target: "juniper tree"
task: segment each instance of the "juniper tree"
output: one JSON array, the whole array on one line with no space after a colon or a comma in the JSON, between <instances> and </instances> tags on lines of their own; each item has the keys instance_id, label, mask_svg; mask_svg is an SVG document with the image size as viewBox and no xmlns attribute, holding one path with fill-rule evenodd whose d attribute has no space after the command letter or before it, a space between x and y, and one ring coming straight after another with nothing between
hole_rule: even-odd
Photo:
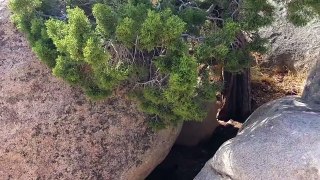
<instances>
[{"instance_id":1,"label":"juniper tree","mask_svg":"<svg viewBox=\"0 0 320 180\"><path fill-rule=\"evenodd\" d=\"M111 96L116 89L122 88L134 99L140 104L141 110L150 115L151 125L160 128L173 123L190 120L202 120L206 114L206 104L215 99L217 91L221 91L225 98L225 103L220 116L224 119L232 118L240 115L244 117L250 112L250 78L249 69L253 52L265 53L266 49L264 45L266 41L258 36L257 31L260 27L268 25L272 22L273 8L266 0L166 0L159 1L137 0L37 0L11 0L10 5L13 12L13 21L21 31L25 33L34 51L42 61L46 63L52 70L53 74L74 85L81 87L88 96L94 99L103 99ZM320 14L320 6L318 0L293 0L288 6L290 11L288 18L298 25L304 25L310 17ZM238 109L234 108L235 97L238 102L242 103ZM221 77L220 81L214 77Z\"/></svg>"}]
</instances>

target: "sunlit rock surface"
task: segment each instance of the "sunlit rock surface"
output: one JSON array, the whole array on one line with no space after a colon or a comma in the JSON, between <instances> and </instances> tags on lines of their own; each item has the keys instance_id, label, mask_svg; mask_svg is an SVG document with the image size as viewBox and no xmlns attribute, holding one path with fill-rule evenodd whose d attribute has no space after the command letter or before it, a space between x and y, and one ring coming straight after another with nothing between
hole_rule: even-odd
<instances>
[{"instance_id":1,"label":"sunlit rock surface","mask_svg":"<svg viewBox=\"0 0 320 180\"><path fill-rule=\"evenodd\" d=\"M67 179L71 180L78 179L104 179L136 180L144 179L166 156L179 133L181 127L173 127L157 132L152 131L147 124L148 118L138 111L136 105L120 95L101 102L92 102L86 99L82 92L78 88L73 88L51 75L50 70L35 57L23 36L14 27L10 22L9 17L10 13L7 8L8 0L0 0L0 145L0 179L28 180L35 179Z\"/></svg>"}]
</instances>

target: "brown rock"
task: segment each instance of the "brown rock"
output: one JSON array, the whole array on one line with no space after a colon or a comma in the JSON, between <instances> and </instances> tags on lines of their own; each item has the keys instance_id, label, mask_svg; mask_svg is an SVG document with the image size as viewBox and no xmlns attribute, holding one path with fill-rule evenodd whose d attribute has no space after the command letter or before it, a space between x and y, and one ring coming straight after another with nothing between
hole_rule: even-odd
<instances>
[{"instance_id":1,"label":"brown rock","mask_svg":"<svg viewBox=\"0 0 320 180\"><path fill-rule=\"evenodd\" d=\"M217 112L220 106L221 105L217 102L213 102L215 103L210 103L208 106L209 108L207 117L201 122L196 122L192 121L188 122L184 122L181 132L177 139L176 144L180 145L191 146L195 146L204 141L206 141L210 138L214 131L219 125L219 124L216 118Z\"/></svg>"},{"instance_id":2,"label":"brown rock","mask_svg":"<svg viewBox=\"0 0 320 180\"><path fill-rule=\"evenodd\" d=\"M158 132L151 131L147 124L148 118L142 113L137 111L136 105L124 97L117 96L101 102L92 102L86 99L82 92L77 88L73 88L51 75L50 70L37 60L24 38L9 21L8 0L0 0L0 127L0 179L19 179L23 180L36 179L143 179L165 158L179 133L180 127L171 127Z\"/></svg>"}]
</instances>

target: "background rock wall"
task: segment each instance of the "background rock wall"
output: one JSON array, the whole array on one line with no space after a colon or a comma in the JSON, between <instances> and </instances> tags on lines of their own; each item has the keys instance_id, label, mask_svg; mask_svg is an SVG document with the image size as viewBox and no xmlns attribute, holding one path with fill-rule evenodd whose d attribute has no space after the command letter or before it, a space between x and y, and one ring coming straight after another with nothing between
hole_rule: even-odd
<instances>
[{"instance_id":1,"label":"background rock wall","mask_svg":"<svg viewBox=\"0 0 320 180\"><path fill-rule=\"evenodd\" d=\"M275 14L275 20L272 25L261 29L259 33L262 37L267 38L271 44L269 52L263 56L261 64L266 67L285 67L294 72L305 71L309 71L313 66L316 60L319 55L320 49L320 20L316 19L307 24L306 26L298 27L289 22L286 18L287 16L287 9L284 1L274 0L268 0L276 7Z\"/></svg>"}]
</instances>

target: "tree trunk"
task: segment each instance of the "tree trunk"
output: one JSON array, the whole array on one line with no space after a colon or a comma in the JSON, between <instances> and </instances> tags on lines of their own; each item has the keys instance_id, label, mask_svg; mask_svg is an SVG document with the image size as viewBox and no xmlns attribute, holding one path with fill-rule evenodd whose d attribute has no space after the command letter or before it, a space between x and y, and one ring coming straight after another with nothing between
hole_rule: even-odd
<instances>
[{"instance_id":1,"label":"tree trunk","mask_svg":"<svg viewBox=\"0 0 320 180\"><path fill-rule=\"evenodd\" d=\"M222 107L218 114L217 118L220 120L227 121L231 119L241 122L245 121L251 113L251 88L250 84L251 80L250 75L250 68L248 68L243 71L238 73L234 73L223 71L223 77L224 87L222 93Z\"/></svg>"}]
</instances>

